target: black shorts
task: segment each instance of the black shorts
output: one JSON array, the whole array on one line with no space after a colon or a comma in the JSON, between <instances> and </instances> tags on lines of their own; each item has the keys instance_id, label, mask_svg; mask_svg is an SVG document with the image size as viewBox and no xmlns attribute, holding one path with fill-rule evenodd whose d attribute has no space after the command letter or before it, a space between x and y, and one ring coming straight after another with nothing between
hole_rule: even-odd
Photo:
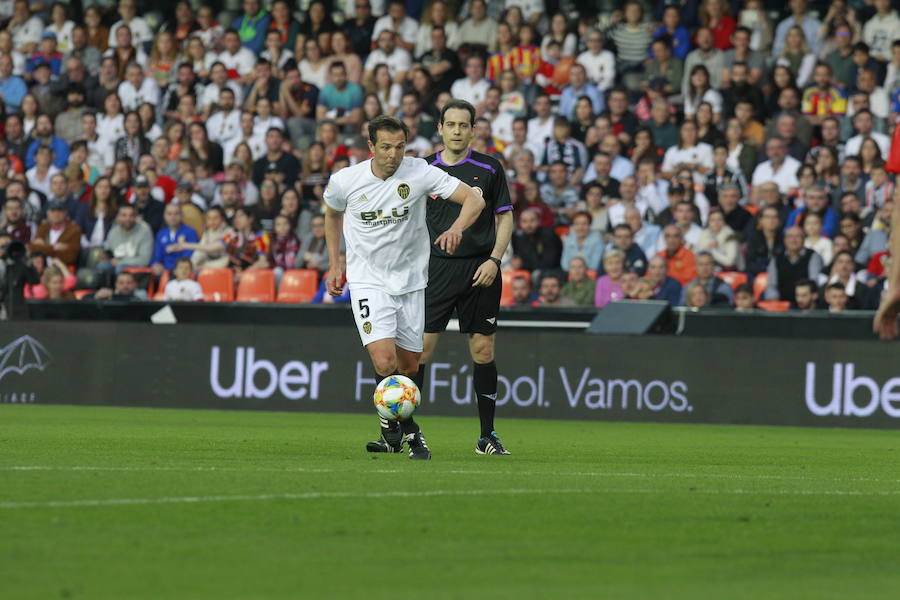
<instances>
[{"instance_id":1,"label":"black shorts","mask_svg":"<svg viewBox=\"0 0 900 600\"><path fill-rule=\"evenodd\" d=\"M429 279L425 295L425 333L440 333L444 331L455 309L461 332L488 335L495 333L502 289L502 279L499 272L491 285L487 287L472 287L473 277L479 266L486 261L488 257L466 258L446 258L432 255L429 264Z\"/></svg>"}]
</instances>

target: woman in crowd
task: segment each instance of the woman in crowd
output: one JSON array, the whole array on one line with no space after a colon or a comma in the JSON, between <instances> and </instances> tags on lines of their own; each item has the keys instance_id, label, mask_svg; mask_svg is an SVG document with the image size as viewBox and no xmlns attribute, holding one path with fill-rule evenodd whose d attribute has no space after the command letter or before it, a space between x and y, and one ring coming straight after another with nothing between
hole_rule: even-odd
<instances>
[{"instance_id":1,"label":"woman in crowd","mask_svg":"<svg viewBox=\"0 0 900 600\"><path fill-rule=\"evenodd\" d=\"M712 109L714 123L718 123L721 116L722 104L722 98L720 93L711 87L709 71L704 65L696 65L691 69L687 87L684 92L684 112L685 118L693 118L699 106L703 102L709 103Z\"/></svg>"},{"instance_id":2,"label":"woman in crowd","mask_svg":"<svg viewBox=\"0 0 900 600\"><path fill-rule=\"evenodd\" d=\"M642 126L635 134L633 141L633 147L630 152L630 158L636 171L640 162L645 159L653 159L657 164L661 157L661 149L656 146L651 129Z\"/></svg>"},{"instance_id":3,"label":"woman in crowd","mask_svg":"<svg viewBox=\"0 0 900 600\"><path fill-rule=\"evenodd\" d=\"M321 142L313 142L308 149L302 162L300 178L297 180L301 187L301 198L308 203L312 201L321 201L322 194L330 173L326 154L325 145Z\"/></svg>"},{"instance_id":4,"label":"woman in crowd","mask_svg":"<svg viewBox=\"0 0 900 600\"><path fill-rule=\"evenodd\" d=\"M156 115L156 107L152 104L145 102L138 107L138 113L140 117L143 135L152 143L156 141L162 134L162 130L157 122Z\"/></svg>"},{"instance_id":5,"label":"woman in crowd","mask_svg":"<svg viewBox=\"0 0 900 600\"><path fill-rule=\"evenodd\" d=\"M766 98L766 115L776 115L780 110L778 104L778 100L782 91L788 88L797 89L797 81L795 75L788 66L776 63L771 72L769 83L764 88L764 94Z\"/></svg>"},{"instance_id":6,"label":"woman in crowd","mask_svg":"<svg viewBox=\"0 0 900 600\"><path fill-rule=\"evenodd\" d=\"M257 98L254 108L255 112L253 131L254 136L265 137L267 131L272 127L287 131L284 122L280 117L274 115L272 109L272 102L266 97L262 96Z\"/></svg>"},{"instance_id":7,"label":"woman in crowd","mask_svg":"<svg viewBox=\"0 0 900 600\"><path fill-rule=\"evenodd\" d=\"M224 241L225 237L233 233L233 229L228 224L224 210L218 206L213 206L206 210L204 217L204 229L198 243L180 242L176 245L176 250L192 250L191 261L196 269L205 268L223 268L229 266L229 260Z\"/></svg>"},{"instance_id":8,"label":"woman in crowd","mask_svg":"<svg viewBox=\"0 0 900 600\"><path fill-rule=\"evenodd\" d=\"M884 163L880 149L877 143L870 137L863 140L859 150L859 157L862 163L862 167L863 173L868 177L871 173L873 168L879 167L883 167Z\"/></svg>"},{"instance_id":9,"label":"woman in crowd","mask_svg":"<svg viewBox=\"0 0 900 600\"><path fill-rule=\"evenodd\" d=\"M282 192L279 203L279 214L288 217L291 221L295 233L299 238L309 231L312 215L311 211L302 209L302 205L299 193L293 188L287 188Z\"/></svg>"},{"instance_id":10,"label":"woman in crowd","mask_svg":"<svg viewBox=\"0 0 900 600\"><path fill-rule=\"evenodd\" d=\"M696 251L706 251L710 253L720 268L731 271L737 269L740 251L740 236L726 224L724 214L720 208L715 207L710 210L708 220L708 227L702 231L698 241Z\"/></svg>"},{"instance_id":11,"label":"woman in crowd","mask_svg":"<svg viewBox=\"0 0 900 600\"><path fill-rule=\"evenodd\" d=\"M282 41L282 36L278 31L270 30L265 37L264 45L265 49L260 53L260 58L267 60L270 64L273 77L283 80L288 69L296 66L292 51L287 49Z\"/></svg>"},{"instance_id":12,"label":"woman in crowd","mask_svg":"<svg viewBox=\"0 0 900 600\"><path fill-rule=\"evenodd\" d=\"M699 283L694 283L689 286L686 293L686 306L690 308L702 308L707 306L709 302L709 295L705 286Z\"/></svg>"},{"instance_id":13,"label":"woman in crowd","mask_svg":"<svg viewBox=\"0 0 900 600\"><path fill-rule=\"evenodd\" d=\"M272 177L265 177L260 185L258 203L256 207L257 213L264 229L268 230L273 226L275 217L279 214L280 207L279 198L279 187L277 182Z\"/></svg>"},{"instance_id":14,"label":"woman in crowd","mask_svg":"<svg viewBox=\"0 0 900 600\"><path fill-rule=\"evenodd\" d=\"M108 48L109 36L109 31L107 27L102 24L103 14L98 5L91 5L86 8L84 12L85 31L88 45L95 47L101 52L105 52Z\"/></svg>"},{"instance_id":15,"label":"woman in crowd","mask_svg":"<svg viewBox=\"0 0 900 600\"><path fill-rule=\"evenodd\" d=\"M816 155L816 159L814 167L816 173L817 183L831 189L840 188L840 170L837 152L830 146L821 146Z\"/></svg>"},{"instance_id":16,"label":"woman in crowd","mask_svg":"<svg viewBox=\"0 0 900 600\"><path fill-rule=\"evenodd\" d=\"M318 42L314 39L308 39L304 45L304 52L303 57L298 63L298 67L302 81L315 85L320 90L324 88L328 82L328 71L329 61L324 58Z\"/></svg>"},{"instance_id":17,"label":"woman in crowd","mask_svg":"<svg viewBox=\"0 0 900 600\"><path fill-rule=\"evenodd\" d=\"M108 233L116 218L117 205L109 178L104 176L97 179L94 184L88 207L88 214L87 227L83 232L82 249L98 247L102 248L105 244Z\"/></svg>"},{"instance_id":18,"label":"woman in crowd","mask_svg":"<svg viewBox=\"0 0 900 600\"><path fill-rule=\"evenodd\" d=\"M331 33L331 54L328 59L329 65L333 62L341 62L345 65L348 81L359 84L362 80L363 66L360 57L353 50L346 33L340 29Z\"/></svg>"},{"instance_id":19,"label":"woman in crowd","mask_svg":"<svg viewBox=\"0 0 900 600\"><path fill-rule=\"evenodd\" d=\"M218 173L224 171L223 156L223 151L220 145L209 140L206 128L204 124L199 122L194 122L189 126L188 131L189 140L188 145L188 154L192 161L205 165L211 173Z\"/></svg>"},{"instance_id":20,"label":"woman in crowd","mask_svg":"<svg viewBox=\"0 0 900 600\"><path fill-rule=\"evenodd\" d=\"M743 135L743 129L739 121L735 118L729 118L726 124L725 131L725 138L728 149L728 158L725 164L732 170L741 172L746 179L750 179L757 163L757 150L753 145L746 141Z\"/></svg>"},{"instance_id":21,"label":"woman in crowd","mask_svg":"<svg viewBox=\"0 0 900 600\"><path fill-rule=\"evenodd\" d=\"M311 220L309 231L301 235L300 246L297 256L295 267L300 268L313 269L323 273L329 269L329 262L328 253L325 241L325 226L324 217L320 215L316 215Z\"/></svg>"},{"instance_id":22,"label":"woman in crowd","mask_svg":"<svg viewBox=\"0 0 900 600\"><path fill-rule=\"evenodd\" d=\"M173 80L179 58L179 49L173 35L167 32L161 32L157 34L152 47L147 67L147 76L155 80L162 90Z\"/></svg>"},{"instance_id":23,"label":"woman in crowd","mask_svg":"<svg viewBox=\"0 0 900 600\"><path fill-rule=\"evenodd\" d=\"M338 134L338 129L334 121L326 120L319 123L317 139L324 147L326 159L329 163L334 161L339 157L349 155L349 150L340 140Z\"/></svg>"},{"instance_id":24,"label":"woman in crowd","mask_svg":"<svg viewBox=\"0 0 900 600\"><path fill-rule=\"evenodd\" d=\"M137 164L139 159L142 155L150 152L151 144L149 140L145 137L142 128L142 121L137 111L130 111L124 115L123 125L124 133L115 143L115 148L114 152L115 160L120 160L126 158L131 160L133 164ZM205 127L201 126L205 132Z\"/></svg>"},{"instance_id":25,"label":"woman in crowd","mask_svg":"<svg viewBox=\"0 0 900 600\"><path fill-rule=\"evenodd\" d=\"M433 119L438 120L440 111L435 107L437 91L434 86L434 82L432 77L428 70L419 65L413 65L410 70L410 74L408 80L412 86L412 90L418 94L420 99L420 104L422 111L432 117Z\"/></svg>"},{"instance_id":26,"label":"woman in crowd","mask_svg":"<svg viewBox=\"0 0 900 600\"><path fill-rule=\"evenodd\" d=\"M384 63L380 63L373 69L372 80L367 87L368 92L376 95L385 111L385 114L395 115L400 106L402 95L402 87L398 84L393 82L390 73L388 65Z\"/></svg>"},{"instance_id":27,"label":"woman in crowd","mask_svg":"<svg viewBox=\"0 0 900 600\"><path fill-rule=\"evenodd\" d=\"M788 31L781 54L776 61L776 65L787 67L796 79L796 85L802 89L810 81L816 62L816 57L810 50L806 35L801 27L794 25Z\"/></svg>"},{"instance_id":28,"label":"woman in crowd","mask_svg":"<svg viewBox=\"0 0 900 600\"><path fill-rule=\"evenodd\" d=\"M695 116L695 120L697 124L699 141L714 147L725 142L725 136L718 127L716 121L716 117L712 105L708 102L704 101L699 104Z\"/></svg>"},{"instance_id":29,"label":"woman in crowd","mask_svg":"<svg viewBox=\"0 0 900 600\"><path fill-rule=\"evenodd\" d=\"M442 26L445 32L447 48L456 49L458 45L457 36L458 25L454 20L444 0L433 0L423 15L412 55L415 57L419 57L433 49L431 37L434 26Z\"/></svg>"},{"instance_id":30,"label":"woman in crowd","mask_svg":"<svg viewBox=\"0 0 900 600\"><path fill-rule=\"evenodd\" d=\"M235 272L235 280L239 281L242 271L249 269L261 269L270 268L268 257L270 246L270 235L259 228L255 211L251 208L242 206L236 209L232 221L234 231L224 236L221 242L228 257L228 264Z\"/></svg>"},{"instance_id":31,"label":"woman in crowd","mask_svg":"<svg viewBox=\"0 0 900 600\"><path fill-rule=\"evenodd\" d=\"M300 30L300 23L292 16L291 4L286 0L275 0L271 6L271 21L269 27L270 32L274 32L278 34L281 43L281 47L287 49L293 49L296 44L296 39ZM316 18L322 16L318 10L316 11ZM288 54L293 54L289 50ZM266 44L267 49L270 46Z\"/></svg>"},{"instance_id":32,"label":"woman in crowd","mask_svg":"<svg viewBox=\"0 0 900 600\"><path fill-rule=\"evenodd\" d=\"M104 98L103 107L103 111L97 115L97 129L100 136L109 140L113 143L120 138L125 135L124 122L124 116L121 101L117 93L111 93Z\"/></svg>"},{"instance_id":33,"label":"woman in crowd","mask_svg":"<svg viewBox=\"0 0 900 600\"><path fill-rule=\"evenodd\" d=\"M560 43L562 56L567 57L575 56L577 51L577 38L575 34L571 32L571 28L566 16L562 13L556 13L551 17L549 30L548 34L544 36L541 42L541 52L543 59L547 58L546 50L547 46L552 40Z\"/></svg>"},{"instance_id":34,"label":"woman in crowd","mask_svg":"<svg viewBox=\"0 0 900 600\"><path fill-rule=\"evenodd\" d=\"M574 139L584 143L588 131L593 125L594 116L592 102L588 97L582 96L576 102L573 118L571 122L571 134Z\"/></svg>"},{"instance_id":35,"label":"woman in crowd","mask_svg":"<svg viewBox=\"0 0 900 600\"><path fill-rule=\"evenodd\" d=\"M368 93L365 97L363 103L363 120L367 122L382 114L384 112L380 101L377 94L373 93Z\"/></svg>"},{"instance_id":36,"label":"woman in crowd","mask_svg":"<svg viewBox=\"0 0 900 600\"><path fill-rule=\"evenodd\" d=\"M269 261L275 273L276 281L276 286L280 284L281 278L285 271L294 267L300 248L300 241L294 232L289 217L279 214L274 220L274 233L272 240Z\"/></svg>"},{"instance_id":37,"label":"woman in crowd","mask_svg":"<svg viewBox=\"0 0 900 600\"><path fill-rule=\"evenodd\" d=\"M564 240L560 266L563 270L568 270L571 258L579 257L584 259L588 269L595 269L599 267L604 248L604 241L600 233L591 230L592 218L590 213L586 211L576 213L573 217L570 231Z\"/></svg>"},{"instance_id":38,"label":"woman in crowd","mask_svg":"<svg viewBox=\"0 0 900 600\"><path fill-rule=\"evenodd\" d=\"M31 93L26 93L23 97L20 106L20 111L23 128L23 132L26 137L29 137L36 123L37 117L40 113L40 106L35 95Z\"/></svg>"},{"instance_id":39,"label":"woman in crowd","mask_svg":"<svg viewBox=\"0 0 900 600\"><path fill-rule=\"evenodd\" d=\"M803 222L803 229L805 237L804 246L816 252L822 258L823 264L828 265L832 264L833 258L833 248L832 241L823 235L823 219L821 215L817 213L810 212L805 215Z\"/></svg>"},{"instance_id":40,"label":"woman in crowd","mask_svg":"<svg viewBox=\"0 0 900 600\"><path fill-rule=\"evenodd\" d=\"M781 222L777 208L767 206L761 209L757 227L750 235L747 243L746 258L746 269L749 277L754 277L760 273L765 272L771 259L785 250Z\"/></svg>"},{"instance_id":41,"label":"woman in crowd","mask_svg":"<svg viewBox=\"0 0 900 600\"><path fill-rule=\"evenodd\" d=\"M57 300L74 299L73 293L69 290L65 288L65 276L63 271L58 267L54 265L46 267L41 277L41 282L45 289L47 294L45 299L52 300Z\"/></svg>"},{"instance_id":42,"label":"woman in crowd","mask_svg":"<svg viewBox=\"0 0 900 600\"><path fill-rule=\"evenodd\" d=\"M191 65L197 78L203 82L207 82L209 73L207 66L207 52L201 37L197 35L192 35L188 40L184 58L185 62Z\"/></svg>"},{"instance_id":43,"label":"woman in crowd","mask_svg":"<svg viewBox=\"0 0 900 600\"><path fill-rule=\"evenodd\" d=\"M612 301L624 299L625 294L621 287L622 279L624 273L625 263L625 255L619 249L612 249L606 251L603 256L602 262L605 274L597 279L594 305L600 309Z\"/></svg>"},{"instance_id":44,"label":"woman in crowd","mask_svg":"<svg viewBox=\"0 0 900 600\"><path fill-rule=\"evenodd\" d=\"M72 51L72 32L75 25L73 21L68 18L68 9L66 5L60 2L54 2L51 7L50 12L50 22L44 30L54 33L56 37L57 46L57 50L63 54L67 54Z\"/></svg>"},{"instance_id":45,"label":"woman in crowd","mask_svg":"<svg viewBox=\"0 0 900 600\"><path fill-rule=\"evenodd\" d=\"M297 59L308 57L304 55L311 47L306 43L311 40L316 42L319 48L331 48L331 35L337 28L328 12L326 4L323 0L314 0L309 5L306 18L299 26L294 46L294 54Z\"/></svg>"}]
</instances>

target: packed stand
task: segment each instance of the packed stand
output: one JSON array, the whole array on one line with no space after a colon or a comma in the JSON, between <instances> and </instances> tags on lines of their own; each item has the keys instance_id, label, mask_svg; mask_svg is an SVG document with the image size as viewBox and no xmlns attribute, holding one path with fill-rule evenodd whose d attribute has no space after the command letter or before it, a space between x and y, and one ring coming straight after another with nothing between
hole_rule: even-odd
<instances>
[{"instance_id":1,"label":"packed stand","mask_svg":"<svg viewBox=\"0 0 900 600\"><path fill-rule=\"evenodd\" d=\"M410 129L408 154L423 157L440 149L439 111L449 98L463 98L478 107L473 149L496 156L506 167L518 225L503 264L505 306L602 306L622 299L662 299L675 306L752 309L875 309L885 288L892 204L899 198L887 162L900 105L900 19L888 1L722 0L627 1L519 0L402 1L362 0L197 3L85 2L77 16L67 3L41 4L0 1L0 110L3 116L0 144L0 243L24 242L42 281L25 290L33 298L137 299L226 301L347 302L324 293L321 276L328 269L321 196L331 173L368 158L367 121L384 112L401 118Z\"/></svg>"}]
</instances>

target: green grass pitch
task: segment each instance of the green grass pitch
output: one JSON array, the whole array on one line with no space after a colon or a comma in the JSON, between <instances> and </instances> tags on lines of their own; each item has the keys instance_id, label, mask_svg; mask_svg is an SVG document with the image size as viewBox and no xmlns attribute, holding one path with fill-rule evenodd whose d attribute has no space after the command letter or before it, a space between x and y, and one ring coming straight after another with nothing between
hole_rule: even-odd
<instances>
[{"instance_id":1,"label":"green grass pitch","mask_svg":"<svg viewBox=\"0 0 900 600\"><path fill-rule=\"evenodd\" d=\"M476 420L419 416L435 457L431 462L410 461L405 455L366 455L364 445L376 432L375 416L0 405L0 597L12 600L36 598L142 599L179 598L538 598L871 599L900 598L900 432L880 431L501 420L499 430L513 457L475 456Z\"/></svg>"}]
</instances>

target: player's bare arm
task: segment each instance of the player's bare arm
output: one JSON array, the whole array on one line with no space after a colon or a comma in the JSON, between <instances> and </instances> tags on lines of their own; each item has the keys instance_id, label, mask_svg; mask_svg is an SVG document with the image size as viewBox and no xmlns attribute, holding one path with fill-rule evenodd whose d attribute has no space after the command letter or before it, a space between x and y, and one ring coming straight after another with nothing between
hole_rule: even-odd
<instances>
[{"instance_id":1,"label":"player's bare arm","mask_svg":"<svg viewBox=\"0 0 900 600\"><path fill-rule=\"evenodd\" d=\"M325 210L325 231L326 243L328 251L330 268L326 276L326 290L332 296L336 297L341 296L344 273L340 257L341 240L344 214L342 211L337 211L326 205Z\"/></svg>"},{"instance_id":2,"label":"player's bare arm","mask_svg":"<svg viewBox=\"0 0 900 600\"><path fill-rule=\"evenodd\" d=\"M514 228L514 222L513 211L507 210L496 216L496 239L494 247L491 253L491 257L479 266L473 278L473 286L489 287L493 282L499 272L499 262L502 258L510 242Z\"/></svg>"},{"instance_id":3,"label":"player's bare arm","mask_svg":"<svg viewBox=\"0 0 900 600\"><path fill-rule=\"evenodd\" d=\"M900 203L895 198L891 219L891 233L889 246L891 258L889 268L889 273L887 284L888 289L883 296L873 322L873 330L882 340L889 341L896 339L898 332L897 318L900 313L900 234L896 233L900 230Z\"/></svg>"},{"instance_id":4,"label":"player's bare arm","mask_svg":"<svg viewBox=\"0 0 900 600\"><path fill-rule=\"evenodd\" d=\"M453 193L448 199L462 206L459 216L449 229L443 233L435 240L435 244L449 254L453 254L459 245L464 231L474 224L484 208L485 202L479 189L477 193L471 186L461 182Z\"/></svg>"}]
</instances>

